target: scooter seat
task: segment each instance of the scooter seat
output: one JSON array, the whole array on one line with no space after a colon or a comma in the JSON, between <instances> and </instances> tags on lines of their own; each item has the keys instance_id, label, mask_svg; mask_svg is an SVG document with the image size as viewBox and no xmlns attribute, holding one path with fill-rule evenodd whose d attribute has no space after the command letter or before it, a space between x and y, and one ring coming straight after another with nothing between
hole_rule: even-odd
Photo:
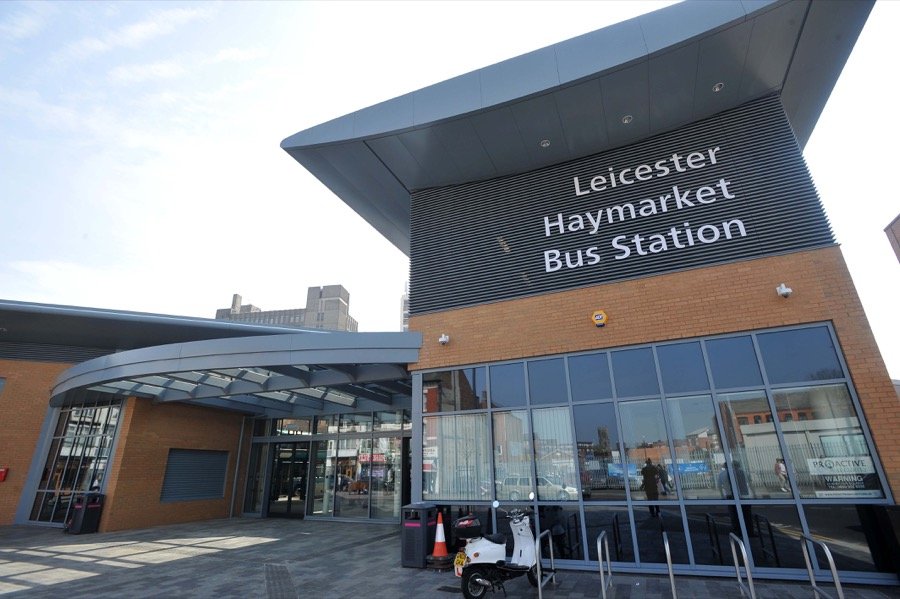
<instances>
[{"instance_id":1,"label":"scooter seat","mask_svg":"<svg viewBox=\"0 0 900 599\"><path fill-rule=\"evenodd\" d=\"M484 538L493 543L497 544L506 545L506 536L502 533L496 533L484 535Z\"/></svg>"}]
</instances>

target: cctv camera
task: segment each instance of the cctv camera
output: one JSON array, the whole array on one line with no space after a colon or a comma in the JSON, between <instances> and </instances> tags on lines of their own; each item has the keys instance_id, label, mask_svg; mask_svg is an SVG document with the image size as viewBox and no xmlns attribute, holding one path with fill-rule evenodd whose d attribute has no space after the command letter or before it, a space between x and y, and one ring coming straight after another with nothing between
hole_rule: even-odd
<instances>
[{"instance_id":1,"label":"cctv camera","mask_svg":"<svg viewBox=\"0 0 900 599\"><path fill-rule=\"evenodd\" d=\"M441 345L445 345L449 343L450 339L449 335L445 334L442 334L439 338L438 340Z\"/></svg>"},{"instance_id":2,"label":"cctv camera","mask_svg":"<svg viewBox=\"0 0 900 599\"><path fill-rule=\"evenodd\" d=\"M786 298L790 297L792 293L792 288L788 287L782 282L776 289L776 291L781 297Z\"/></svg>"}]
</instances>

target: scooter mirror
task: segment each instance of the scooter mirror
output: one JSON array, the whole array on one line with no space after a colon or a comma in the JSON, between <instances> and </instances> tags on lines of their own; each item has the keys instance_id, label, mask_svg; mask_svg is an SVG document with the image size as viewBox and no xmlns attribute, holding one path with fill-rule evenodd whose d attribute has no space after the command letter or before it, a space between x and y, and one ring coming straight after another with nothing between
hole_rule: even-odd
<instances>
[{"instance_id":1,"label":"scooter mirror","mask_svg":"<svg viewBox=\"0 0 900 599\"><path fill-rule=\"evenodd\" d=\"M499 501L495 499L492 503L492 507L495 509L499 507L500 506L500 502Z\"/></svg>"},{"instance_id":2,"label":"scooter mirror","mask_svg":"<svg viewBox=\"0 0 900 599\"><path fill-rule=\"evenodd\" d=\"M533 491L529 493L529 500L532 501L535 499L535 495Z\"/></svg>"}]
</instances>

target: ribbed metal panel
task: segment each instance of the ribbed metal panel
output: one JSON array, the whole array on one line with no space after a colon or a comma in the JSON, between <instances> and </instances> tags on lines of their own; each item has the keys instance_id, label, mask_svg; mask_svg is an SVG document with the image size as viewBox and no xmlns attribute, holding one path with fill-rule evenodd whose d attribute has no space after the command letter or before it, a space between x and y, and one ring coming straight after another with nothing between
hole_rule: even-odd
<instances>
[{"instance_id":1,"label":"ribbed metal panel","mask_svg":"<svg viewBox=\"0 0 900 599\"><path fill-rule=\"evenodd\" d=\"M515 176L452 187L425 190L412 194L410 312L416 314L608 282L835 244L833 235L795 138L777 96L771 96L649 140L609 152ZM577 196L573 180L577 176L584 191L593 176L656 163L678 153L684 166L688 154L718 147L715 164L689 170ZM609 223L605 209L630 203L638 210L642 200L653 199L659 208L659 196L672 195L675 185L681 194L690 189L695 206L676 209L674 198L667 201L668 212ZM616 260L625 253L611 244L616 236L631 240L637 233L646 240L652 235L662 235L669 249L650 254L648 240L641 244L648 255L639 255L631 242L631 256ZM545 216L554 221L561 212L565 224L571 215L581 215L588 227L583 231L546 234ZM592 247L600 262L569 269L565 264L566 251L576 264L578 250L587 263L586 249ZM706 224L717 228L721 237L713 243L699 243L696 232ZM544 251L559 250L563 267L553 272L546 272ZM700 187L713 187L716 193L714 202L700 205L693 195ZM747 235L741 236L736 225L732 225L733 238L725 240L723 223L737 218L743 223ZM669 229L692 229L696 244L689 246L685 232L678 233L678 241L687 247L676 248ZM594 214L603 209L604 221L594 235L584 213ZM733 199L727 199L718 182L722 180ZM707 240L715 237L711 228L704 229Z\"/></svg>"},{"instance_id":2,"label":"ribbed metal panel","mask_svg":"<svg viewBox=\"0 0 900 599\"><path fill-rule=\"evenodd\" d=\"M227 451L192 450L186 449L170 449L160 498L160 502L168 502L207 499L216 499L224 497L224 489L228 455Z\"/></svg>"},{"instance_id":3,"label":"ribbed metal panel","mask_svg":"<svg viewBox=\"0 0 900 599\"><path fill-rule=\"evenodd\" d=\"M7 342L0 342L0 359L48 362L78 363L112 353L109 349L42 344Z\"/></svg>"}]
</instances>

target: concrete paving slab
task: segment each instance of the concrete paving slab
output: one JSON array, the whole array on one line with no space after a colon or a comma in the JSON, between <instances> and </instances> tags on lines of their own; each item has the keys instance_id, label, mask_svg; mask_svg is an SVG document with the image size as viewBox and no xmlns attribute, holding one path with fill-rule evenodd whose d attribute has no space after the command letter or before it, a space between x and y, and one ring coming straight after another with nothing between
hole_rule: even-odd
<instances>
[{"instance_id":1,"label":"concrete paving slab","mask_svg":"<svg viewBox=\"0 0 900 599\"><path fill-rule=\"evenodd\" d=\"M462 598L459 581L452 573L401 567L399 526L382 524L316 520L266 520L237 518L110 533L66 535L59 529L20 526L0 527L0 596L15 598L187 598L259 597L270 599L321 598L358 598L375 599L401 597L436 599ZM672 597L667 576L613 574L613 599L667 599ZM559 571L556 583L545 587L542 595L548 599L600 598L599 573L587 571ZM679 576L675 582L679 598L741 598L735 579ZM814 595L808 584L792 582L755 581L759 599L807 599ZM846 599L900 599L900 587L843 585ZM508 598L538 597L524 577L506 584Z\"/></svg>"}]
</instances>

